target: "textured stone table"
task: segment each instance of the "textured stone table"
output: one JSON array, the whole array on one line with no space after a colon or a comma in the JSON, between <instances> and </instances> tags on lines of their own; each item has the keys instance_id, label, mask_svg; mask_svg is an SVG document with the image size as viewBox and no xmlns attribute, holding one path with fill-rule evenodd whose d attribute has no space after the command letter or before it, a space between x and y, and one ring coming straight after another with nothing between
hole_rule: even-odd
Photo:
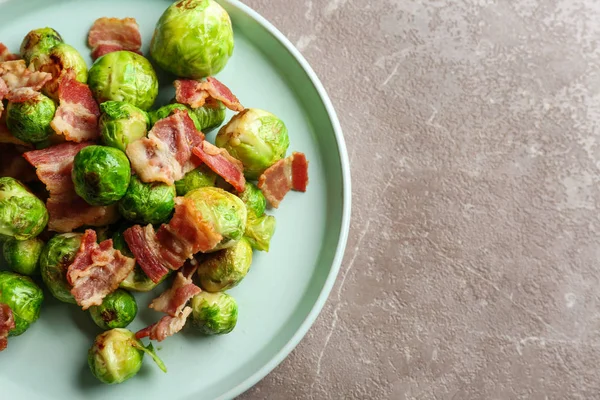
<instances>
[{"instance_id":1,"label":"textured stone table","mask_svg":"<svg viewBox=\"0 0 600 400\"><path fill-rule=\"evenodd\" d=\"M599 216L600 122L600 2L593 0L443 0L431 1L409 0L366 1L352 0L245 0L285 33L309 60L327 88L339 114L349 149L353 176L353 221L348 247L338 281L321 316L291 356L241 399L517 399L600 398L600 220Z\"/></svg>"}]
</instances>

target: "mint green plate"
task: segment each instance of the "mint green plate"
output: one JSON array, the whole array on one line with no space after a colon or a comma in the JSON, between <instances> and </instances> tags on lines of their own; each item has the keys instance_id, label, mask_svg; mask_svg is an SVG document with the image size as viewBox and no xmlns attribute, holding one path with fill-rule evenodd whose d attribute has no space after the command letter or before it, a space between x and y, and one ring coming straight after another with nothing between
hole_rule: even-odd
<instances>
[{"instance_id":1,"label":"mint green plate","mask_svg":"<svg viewBox=\"0 0 600 400\"><path fill-rule=\"evenodd\" d=\"M306 61L284 36L262 17L238 1L221 1L230 14L234 25L236 45L233 57L218 77L229 86L245 106L266 109L281 117L289 128L291 150L305 152L310 162L309 171L310 182L307 193L291 192L273 214L277 217L277 230L269 253L255 253L252 269L241 285L230 292L239 302L239 323L231 334L220 337L204 338L185 331L159 344L159 354L169 369L167 374L162 373L147 357L139 374L124 384L112 386L100 384L89 372L86 359L87 350L99 332L87 314L76 307L57 302L48 294L40 319L22 336L10 339L8 349L0 354L0 399L158 399L162 400L231 398L250 388L282 361L303 337L319 313L335 281L343 254L349 226L351 194L348 159L340 126L330 101L318 79ZM56 29L91 62L86 44L87 32L94 20L103 16L136 18L140 25L146 54L155 23L171 2L164 0L26 0L0 0L0 40L16 53L24 35L31 29L48 26ZM130 328L135 331L159 319L161 315L145 308L153 294L136 296L142 310ZM162 75L160 102L165 103L173 96L170 76Z\"/></svg>"}]
</instances>

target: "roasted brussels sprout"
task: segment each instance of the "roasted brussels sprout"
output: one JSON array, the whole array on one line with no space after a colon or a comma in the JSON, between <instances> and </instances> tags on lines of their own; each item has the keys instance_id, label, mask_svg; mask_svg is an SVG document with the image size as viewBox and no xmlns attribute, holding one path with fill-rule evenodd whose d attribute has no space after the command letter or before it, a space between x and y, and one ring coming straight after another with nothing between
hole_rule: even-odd
<instances>
[{"instance_id":1,"label":"roasted brussels sprout","mask_svg":"<svg viewBox=\"0 0 600 400\"><path fill-rule=\"evenodd\" d=\"M58 100L58 88L61 77L69 70L74 71L76 80L86 84L88 77L88 68L86 62L78 51L73 47L65 43L59 43L51 49L48 57L33 58L32 62L37 70L47 72L52 75L52 80L45 85L42 91L48 96L55 100Z\"/></svg>"},{"instance_id":2,"label":"roasted brussels sprout","mask_svg":"<svg viewBox=\"0 0 600 400\"><path fill-rule=\"evenodd\" d=\"M276 225L276 221L274 216L264 214L263 216L257 217L253 213L249 212L244 236L248 241L252 248L256 250L268 252L269 250L271 239L275 231Z\"/></svg>"},{"instance_id":3,"label":"roasted brussels sprout","mask_svg":"<svg viewBox=\"0 0 600 400\"><path fill-rule=\"evenodd\" d=\"M149 118L146 112L130 104L119 101L108 101L101 104L100 107L102 114L99 121L99 127L103 144L125 151L128 144L133 142L146 136L149 123Z\"/></svg>"},{"instance_id":4,"label":"roasted brussels sprout","mask_svg":"<svg viewBox=\"0 0 600 400\"><path fill-rule=\"evenodd\" d=\"M63 42L61 35L53 29L48 27L37 29L31 31L26 35L21 44L20 51L22 57L28 64L37 57L48 56L52 48L58 44Z\"/></svg>"},{"instance_id":5,"label":"roasted brussels sprout","mask_svg":"<svg viewBox=\"0 0 600 400\"><path fill-rule=\"evenodd\" d=\"M222 70L233 53L234 43L233 32L230 18L226 11L213 0L181 0L170 6L163 14L157 23L150 47L150 52L152 57L160 67L178 76L196 79L213 75Z\"/></svg>"},{"instance_id":6,"label":"roasted brussels sprout","mask_svg":"<svg viewBox=\"0 0 600 400\"><path fill-rule=\"evenodd\" d=\"M118 289L111 293L104 298L100 306L93 306L89 308L90 315L97 326L104 330L116 328L125 328L133 321L137 313L137 304L135 298L128 292L122 289Z\"/></svg>"},{"instance_id":7,"label":"roasted brussels sprout","mask_svg":"<svg viewBox=\"0 0 600 400\"><path fill-rule=\"evenodd\" d=\"M94 376L102 382L108 384L116 384L121 383L135 376L141 368L144 354L145 353L151 356L162 371L166 372L166 368L163 362L157 356L151 344L145 348L140 340L136 338L134 333L126 329L116 328L100 334L96 338L94 343L88 352L88 364L90 369Z\"/></svg>"},{"instance_id":8,"label":"roasted brussels sprout","mask_svg":"<svg viewBox=\"0 0 600 400\"><path fill-rule=\"evenodd\" d=\"M36 96L23 102L13 102L9 101L6 110L6 124L12 134L17 138L26 142L35 143L46 140L53 132L50 124L54 117L56 109L53 100L38 92Z\"/></svg>"},{"instance_id":9,"label":"roasted brussels sprout","mask_svg":"<svg viewBox=\"0 0 600 400\"><path fill-rule=\"evenodd\" d=\"M229 334L236 326L238 314L238 308L237 303L233 297L223 292L214 293L202 292L191 299L192 312L190 318L191 326L195 328L205 335Z\"/></svg>"},{"instance_id":10,"label":"roasted brussels sprout","mask_svg":"<svg viewBox=\"0 0 600 400\"><path fill-rule=\"evenodd\" d=\"M112 147L92 145L84 148L75 156L73 164L72 177L74 184L76 193L91 205L99 206L104 205L109 205L116 202L122 198L127 191L131 177L130 163L124 152Z\"/></svg>"},{"instance_id":11,"label":"roasted brussels sprout","mask_svg":"<svg viewBox=\"0 0 600 400\"><path fill-rule=\"evenodd\" d=\"M13 271L20 274L30 276L36 274L38 271L39 259L45 242L38 238L32 238L32 239L20 241L14 239L10 239L4 242L3 249L3 255L6 262Z\"/></svg>"},{"instance_id":12,"label":"roasted brussels sprout","mask_svg":"<svg viewBox=\"0 0 600 400\"><path fill-rule=\"evenodd\" d=\"M256 179L269 167L284 157L289 146L289 138L287 129L283 121L267 111L256 109L246 109L232 118L227 124L220 129L215 141L216 145L225 149L234 157L238 159L243 163L245 176L251 179Z\"/></svg>"},{"instance_id":13,"label":"roasted brussels sprout","mask_svg":"<svg viewBox=\"0 0 600 400\"><path fill-rule=\"evenodd\" d=\"M66 276L68 267L73 261L80 247L81 241L83 235L79 233L63 233L55 236L48 241L42 250L39 262L42 279L54 297L63 302L68 303L75 304L76 302L71 293L71 286L68 282Z\"/></svg>"},{"instance_id":14,"label":"roasted brussels sprout","mask_svg":"<svg viewBox=\"0 0 600 400\"><path fill-rule=\"evenodd\" d=\"M252 260L252 249L247 239L242 237L234 246L214 253L198 256L198 267L197 274L201 287L208 292L216 292L228 290L238 285L247 274L250 268Z\"/></svg>"},{"instance_id":15,"label":"roasted brussels sprout","mask_svg":"<svg viewBox=\"0 0 600 400\"><path fill-rule=\"evenodd\" d=\"M158 82L156 74L150 62L141 55L127 51L119 51L109 53L99 58L90 69L89 73L88 84L99 104L110 100L126 102L143 110L147 110L153 105L158 93Z\"/></svg>"},{"instance_id":16,"label":"roasted brussels sprout","mask_svg":"<svg viewBox=\"0 0 600 400\"><path fill-rule=\"evenodd\" d=\"M206 105L201 107L192 109L192 111L196 118L199 124L199 130L205 133L209 133L219 126L224 122L226 114L226 109L224 105L218 100L215 106L210 105Z\"/></svg>"},{"instance_id":17,"label":"roasted brussels sprout","mask_svg":"<svg viewBox=\"0 0 600 400\"><path fill-rule=\"evenodd\" d=\"M264 195L260 189L254 184L250 182L246 182L244 190L239 196L246 206L249 214L252 213L257 217L263 216L266 208L266 199Z\"/></svg>"},{"instance_id":18,"label":"roasted brussels sprout","mask_svg":"<svg viewBox=\"0 0 600 400\"><path fill-rule=\"evenodd\" d=\"M18 336L27 330L31 324L39 318L41 306L44 297L41 289L28 277L23 276L10 272L0 272L0 302L8 305L11 309L14 317L15 327L9 333L10 336Z\"/></svg>"},{"instance_id":19,"label":"roasted brussels sprout","mask_svg":"<svg viewBox=\"0 0 600 400\"><path fill-rule=\"evenodd\" d=\"M25 240L30 239L40 234L47 224L49 216L46 208L43 202L28 190L25 186L15 179L10 177L4 177L0 179L0 238L14 238L18 240Z\"/></svg>"},{"instance_id":20,"label":"roasted brussels sprout","mask_svg":"<svg viewBox=\"0 0 600 400\"><path fill-rule=\"evenodd\" d=\"M223 236L222 241L212 250L214 251L233 246L236 242L242 238L246 226L247 212L245 205L240 198L222 189L213 187L205 187L190 191L184 196L193 200L196 208L201 214L203 219L211 223L216 231Z\"/></svg>"},{"instance_id":21,"label":"roasted brussels sprout","mask_svg":"<svg viewBox=\"0 0 600 400\"><path fill-rule=\"evenodd\" d=\"M151 125L153 125L160 120L169 117L174 111L179 110L186 111L193 122L197 130L203 130L195 114L188 106L178 103L172 103L174 104L169 104L159 108L159 109L149 112L150 121Z\"/></svg>"},{"instance_id":22,"label":"roasted brussels sprout","mask_svg":"<svg viewBox=\"0 0 600 400\"><path fill-rule=\"evenodd\" d=\"M164 222L170 217L175 205L175 199L176 193L175 186L157 182L151 183L144 183L136 176L132 176L130 182L129 187L125 195L119 202L119 211L123 217L131 221L146 225L149 224L158 224Z\"/></svg>"},{"instance_id":23,"label":"roasted brussels sprout","mask_svg":"<svg viewBox=\"0 0 600 400\"><path fill-rule=\"evenodd\" d=\"M208 187L215 186L215 182L217 178L217 174L214 172L204 164L189 172L180 180L175 182L176 191L178 196L183 196L192 190L204 187Z\"/></svg>"}]
</instances>

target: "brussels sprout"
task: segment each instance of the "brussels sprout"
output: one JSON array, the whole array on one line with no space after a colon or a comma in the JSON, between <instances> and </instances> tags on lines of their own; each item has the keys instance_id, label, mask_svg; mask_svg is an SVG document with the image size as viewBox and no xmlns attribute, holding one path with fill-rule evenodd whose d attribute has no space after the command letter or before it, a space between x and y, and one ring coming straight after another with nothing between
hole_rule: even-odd
<instances>
[{"instance_id":1,"label":"brussels sprout","mask_svg":"<svg viewBox=\"0 0 600 400\"><path fill-rule=\"evenodd\" d=\"M112 147L92 145L84 148L75 156L73 164L72 177L74 184L76 193L91 205L99 206L104 205L109 205L116 202L122 198L127 191L131 177L130 163L124 152Z\"/></svg>"},{"instance_id":2,"label":"brussels sprout","mask_svg":"<svg viewBox=\"0 0 600 400\"><path fill-rule=\"evenodd\" d=\"M160 120L169 117L174 111L179 110L186 111L193 122L197 130L203 130L195 114L188 106L178 103L172 103L164 106L154 111L149 112L150 121L151 125L153 125Z\"/></svg>"},{"instance_id":3,"label":"brussels sprout","mask_svg":"<svg viewBox=\"0 0 600 400\"><path fill-rule=\"evenodd\" d=\"M42 232L48 221L49 216L46 208L43 202L28 190L25 186L15 179L10 177L4 177L0 179L0 237L12 237L18 240L25 240L33 238Z\"/></svg>"},{"instance_id":4,"label":"brussels sprout","mask_svg":"<svg viewBox=\"0 0 600 400\"><path fill-rule=\"evenodd\" d=\"M119 101L108 101L101 104L100 107L102 114L99 121L99 127L103 144L125 151L129 143L131 143L146 136L149 123L149 118L146 112L130 104Z\"/></svg>"},{"instance_id":5,"label":"brussels sprout","mask_svg":"<svg viewBox=\"0 0 600 400\"><path fill-rule=\"evenodd\" d=\"M284 157L289 145L289 138L287 129L283 121L267 111L256 109L247 109L232 118L226 125L219 130L215 143L219 147L225 148L234 157L240 160L244 166L244 174L251 179L256 179L269 167Z\"/></svg>"},{"instance_id":6,"label":"brussels sprout","mask_svg":"<svg viewBox=\"0 0 600 400\"><path fill-rule=\"evenodd\" d=\"M38 264L40 255L44 246L44 242L38 238L34 238L29 240L19 241L14 239L10 239L4 242L3 249L3 255L9 267L15 272L24 275L34 275L38 270Z\"/></svg>"},{"instance_id":7,"label":"brussels sprout","mask_svg":"<svg viewBox=\"0 0 600 400\"><path fill-rule=\"evenodd\" d=\"M182 196L195 189L214 186L218 175L204 164L202 165L189 172L180 180L175 182L176 191L178 196Z\"/></svg>"},{"instance_id":8,"label":"brussels sprout","mask_svg":"<svg viewBox=\"0 0 600 400\"><path fill-rule=\"evenodd\" d=\"M136 338L134 333L126 329L116 328L100 334L96 338L94 343L88 352L88 364L90 369L94 376L102 382L108 384L116 384L121 383L135 376L141 368L144 354L150 355L162 371L166 372L166 368L164 364L156 354L151 344L145 348L140 340Z\"/></svg>"},{"instance_id":9,"label":"brussels sprout","mask_svg":"<svg viewBox=\"0 0 600 400\"><path fill-rule=\"evenodd\" d=\"M257 186L250 182L246 182L244 190L239 196L246 206L249 214L252 213L257 217L263 216L266 206L266 199L263 193Z\"/></svg>"},{"instance_id":10,"label":"brussels sprout","mask_svg":"<svg viewBox=\"0 0 600 400\"><path fill-rule=\"evenodd\" d=\"M219 126L224 122L226 114L226 109L224 105L219 100L215 106L209 105L205 105L201 107L192 109L193 114L194 114L198 121L200 126L199 130L205 133L209 133L210 132Z\"/></svg>"},{"instance_id":11,"label":"brussels sprout","mask_svg":"<svg viewBox=\"0 0 600 400\"><path fill-rule=\"evenodd\" d=\"M147 110L153 105L158 93L158 80L155 72L149 61L141 55L127 51L119 51L109 53L99 58L90 69L89 74L88 84L96 99L100 103L111 100L126 102L143 110Z\"/></svg>"},{"instance_id":12,"label":"brussels sprout","mask_svg":"<svg viewBox=\"0 0 600 400\"><path fill-rule=\"evenodd\" d=\"M178 76L196 79L213 75L222 70L233 53L234 43L233 32L230 18L226 11L213 0L182 0L173 4L163 13L156 26L150 48L150 52L152 57L160 67Z\"/></svg>"},{"instance_id":13,"label":"brussels sprout","mask_svg":"<svg viewBox=\"0 0 600 400\"><path fill-rule=\"evenodd\" d=\"M248 241L252 248L256 250L268 252L269 251L270 241L275 231L276 225L275 217L265 214L260 217L256 217L253 213L249 212L247 222L246 229L244 236Z\"/></svg>"},{"instance_id":14,"label":"brussels sprout","mask_svg":"<svg viewBox=\"0 0 600 400\"><path fill-rule=\"evenodd\" d=\"M15 273L9 272L0 272L0 302L8 305L12 309L15 326L9 333L10 336L17 336L25 332L29 327L33 323L39 318L41 306L44 297L42 291L29 277L21 276Z\"/></svg>"},{"instance_id":15,"label":"brussels sprout","mask_svg":"<svg viewBox=\"0 0 600 400\"><path fill-rule=\"evenodd\" d=\"M216 292L228 290L238 285L247 274L250 268L252 260L252 249L248 241L244 237L232 247L213 253L199 256L197 260L199 264L197 274L201 287L208 292Z\"/></svg>"},{"instance_id":16,"label":"brussels sprout","mask_svg":"<svg viewBox=\"0 0 600 400\"><path fill-rule=\"evenodd\" d=\"M58 89L60 78L65 74L67 70L72 70L75 74L76 80L86 84L88 77L88 68L86 62L78 51L73 47L65 43L59 43L51 49L48 57L34 58L32 62L35 68L38 70L52 74L52 80L47 83L43 88L43 92L54 100L58 100Z\"/></svg>"},{"instance_id":17,"label":"brussels sprout","mask_svg":"<svg viewBox=\"0 0 600 400\"><path fill-rule=\"evenodd\" d=\"M75 304L76 302L71 293L71 286L68 282L66 276L68 267L73 261L80 247L81 241L83 235L79 233L66 233L57 235L52 238L47 242L42 251L39 262L42 279L54 297L63 302L68 303Z\"/></svg>"},{"instance_id":18,"label":"brussels sprout","mask_svg":"<svg viewBox=\"0 0 600 400\"><path fill-rule=\"evenodd\" d=\"M50 52L52 48L58 44L64 42L60 34L52 28L47 27L45 28L36 29L31 31L26 35L21 44L20 51L22 58L29 64L32 60L32 58L43 56L47 56Z\"/></svg>"},{"instance_id":19,"label":"brussels sprout","mask_svg":"<svg viewBox=\"0 0 600 400\"><path fill-rule=\"evenodd\" d=\"M56 109L53 100L39 93L36 96L23 102L9 102L6 111L6 124L12 134L17 138L26 142L35 143L46 140L53 132L50 124L54 116Z\"/></svg>"},{"instance_id":20,"label":"brussels sprout","mask_svg":"<svg viewBox=\"0 0 600 400\"><path fill-rule=\"evenodd\" d=\"M135 298L128 292L122 289L118 289L111 293L104 298L100 306L93 306L89 308L90 315L98 327L104 330L116 328L125 328L133 321L137 313L137 304Z\"/></svg>"},{"instance_id":21,"label":"brussels sprout","mask_svg":"<svg viewBox=\"0 0 600 400\"><path fill-rule=\"evenodd\" d=\"M193 200L196 208L201 214L203 219L211 223L216 231L223 236L222 241L212 251L218 250L233 246L242 237L245 230L247 215L246 207L240 198L220 188L209 187L205 187L191 191L184 196Z\"/></svg>"},{"instance_id":22,"label":"brussels sprout","mask_svg":"<svg viewBox=\"0 0 600 400\"><path fill-rule=\"evenodd\" d=\"M191 299L192 313L190 316L191 326L197 329L205 335L229 334L236 326L238 314L238 308L237 303L233 297L223 292L214 293L202 292Z\"/></svg>"},{"instance_id":23,"label":"brussels sprout","mask_svg":"<svg viewBox=\"0 0 600 400\"><path fill-rule=\"evenodd\" d=\"M166 221L170 216L174 208L176 192L175 187L167 184L157 182L151 183L144 183L136 176L132 176L130 182L128 189L125 195L119 202L119 211L123 217L133 222L144 224L159 224Z\"/></svg>"}]
</instances>

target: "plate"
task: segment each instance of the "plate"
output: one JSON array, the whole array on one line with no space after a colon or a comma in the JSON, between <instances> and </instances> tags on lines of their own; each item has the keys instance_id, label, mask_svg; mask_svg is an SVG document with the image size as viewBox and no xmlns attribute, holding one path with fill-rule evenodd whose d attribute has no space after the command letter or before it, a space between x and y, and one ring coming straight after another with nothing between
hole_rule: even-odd
<instances>
[{"instance_id":1,"label":"plate","mask_svg":"<svg viewBox=\"0 0 600 400\"><path fill-rule=\"evenodd\" d=\"M9 348L0 355L0 397L10 399L118 399L122 398L167 399L199 399L232 398L251 387L280 363L303 337L321 310L337 276L346 242L349 225L351 196L348 158L339 123L327 94L307 62L282 34L258 14L238 1L220 1L230 14L234 27L235 53L218 78L228 85L245 106L269 110L284 120L290 133L290 150L305 152L310 162L309 171L310 182L306 193L290 192L278 210L270 210L277 217L277 228L269 253L256 252L250 273L240 285L229 292L237 299L239 306L239 323L230 335L204 338L185 331L158 344L159 354L169 371L165 375L146 357L141 371L136 377L120 385L109 386L99 383L90 373L87 364L87 351L99 331L87 314L76 307L57 302L47 292L41 318L23 335L9 340ZM18 51L21 40L29 30L49 25L59 31L66 42L76 47L91 65L90 52L86 45L87 32L95 19L103 16L136 18L140 26L146 55L156 21L170 4L168 0L27 0L0 0L0 39L14 52ZM135 331L159 319L160 315L144 307L153 296L147 294L137 296L141 312L129 328ZM162 74L160 103L166 103L173 96L172 77Z\"/></svg>"}]
</instances>

